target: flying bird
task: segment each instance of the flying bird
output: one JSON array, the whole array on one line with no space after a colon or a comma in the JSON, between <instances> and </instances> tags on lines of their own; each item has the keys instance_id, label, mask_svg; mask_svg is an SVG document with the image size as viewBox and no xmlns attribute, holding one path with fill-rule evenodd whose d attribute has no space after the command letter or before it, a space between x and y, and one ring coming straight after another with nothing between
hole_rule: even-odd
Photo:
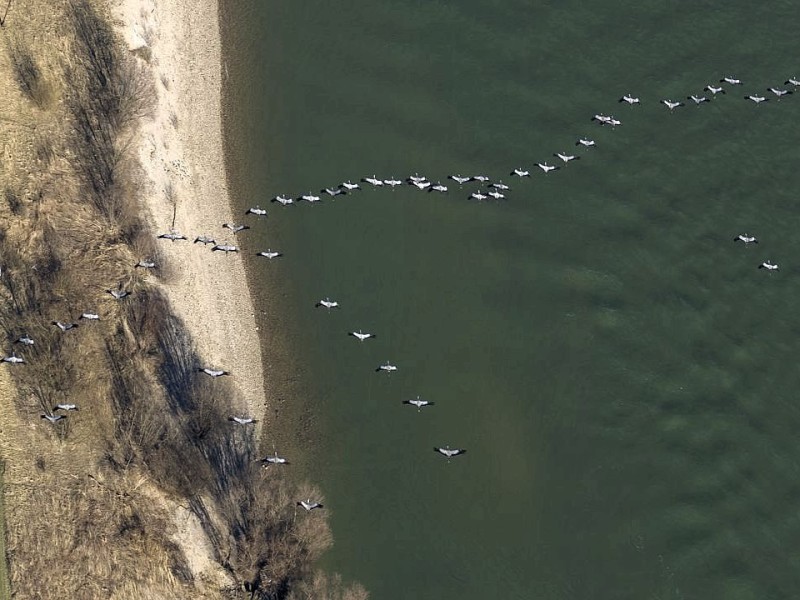
<instances>
[{"instance_id":1,"label":"flying bird","mask_svg":"<svg viewBox=\"0 0 800 600\"><path fill-rule=\"evenodd\" d=\"M427 180L427 178L418 174L419 173L415 173L415 174L408 177L407 180L410 183L417 183L422 182Z\"/></svg>"},{"instance_id":2,"label":"flying bird","mask_svg":"<svg viewBox=\"0 0 800 600\"><path fill-rule=\"evenodd\" d=\"M560 169L560 167L558 166L551 166L546 163L537 163L537 166L546 174L552 171Z\"/></svg>"},{"instance_id":3,"label":"flying bird","mask_svg":"<svg viewBox=\"0 0 800 600\"><path fill-rule=\"evenodd\" d=\"M685 106L686 105L682 102L677 102L665 99L666 100L661 100L661 103L668 107L671 112L676 108L681 106Z\"/></svg>"},{"instance_id":4,"label":"flying bird","mask_svg":"<svg viewBox=\"0 0 800 600\"><path fill-rule=\"evenodd\" d=\"M83 312L79 318L80 319L86 320L99 321L100 317L97 313L93 313Z\"/></svg>"},{"instance_id":5,"label":"flying bird","mask_svg":"<svg viewBox=\"0 0 800 600\"><path fill-rule=\"evenodd\" d=\"M761 96L753 95L744 96L744 99L747 99L752 101L757 105L763 102L769 101L769 99L765 97Z\"/></svg>"},{"instance_id":6,"label":"flying bird","mask_svg":"<svg viewBox=\"0 0 800 600\"><path fill-rule=\"evenodd\" d=\"M294 200L288 196L278 195L271 200L271 202L277 202L283 206L287 206L293 204L294 204Z\"/></svg>"},{"instance_id":7,"label":"flying bird","mask_svg":"<svg viewBox=\"0 0 800 600\"><path fill-rule=\"evenodd\" d=\"M75 411L80 410L76 404L71 404L61 403L56 405L52 408L52 412L55 412L57 410L71 411Z\"/></svg>"},{"instance_id":8,"label":"flying bird","mask_svg":"<svg viewBox=\"0 0 800 600\"><path fill-rule=\"evenodd\" d=\"M530 171L521 169L522 168L516 168L509 174L514 176L523 177L530 177Z\"/></svg>"},{"instance_id":9,"label":"flying bird","mask_svg":"<svg viewBox=\"0 0 800 600\"><path fill-rule=\"evenodd\" d=\"M315 203L320 201L321 199L320 197L309 192L309 193L301 196L298 200L299 201L305 201L311 203Z\"/></svg>"},{"instance_id":10,"label":"flying bird","mask_svg":"<svg viewBox=\"0 0 800 600\"><path fill-rule=\"evenodd\" d=\"M596 146L596 142L593 140L584 138L579 138L577 142L576 140L575 146L581 145L588 148L588 147L592 147Z\"/></svg>"},{"instance_id":11,"label":"flying bird","mask_svg":"<svg viewBox=\"0 0 800 600\"><path fill-rule=\"evenodd\" d=\"M393 188L402 184L403 182L399 180L394 177L392 177L392 178L384 180L384 183L392 188Z\"/></svg>"},{"instance_id":12,"label":"flying bird","mask_svg":"<svg viewBox=\"0 0 800 600\"><path fill-rule=\"evenodd\" d=\"M746 245L750 243L758 243L758 239L752 236L748 236L748 234L739 234L734 238L734 242L741 241Z\"/></svg>"},{"instance_id":13,"label":"flying bird","mask_svg":"<svg viewBox=\"0 0 800 600\"><path fill-rule=\"evenodd\" d=\"M13 352L12 355L3 357L0 361L11 364L26 364L24 358L18 356Z\"/></svg>"},{"instance_id":14,"label":"flying bird","mask_svg":"<svg viewBox=\"0 0 800 600\"><path fill-rule=\"evenodd\" d=\"M720 83L727 83L733 85L741 85L742 83L740 79L735 78L731 76L727 76L729 77L724 77L720 79Z\"/></svg>"},{"instance_id":15,"label":"flying bird","mask_svg":"<svg viewBox=\"0 0 800 600\"><path fill-rule=\"evenodd\" d=\"M389 373L394 372L398 370L397 366L391 364L388 360L385 364L381 365L374 370L377 372L384 372Z\"/></svg>"},{"instance_id":16,"label":"flying bird","mask_svg":"<svg viewBox=\"0 0 800 600\"><path fill-rule=\"evenodd\" d=\"M704 88L704 91L707 91L713 94L713 95L717 95L719 93L725 94L726 93L723 87L716 87L710 84Z\"/></svg>"},{"instance_id":17,"label":"flying bird","mask_svg":"<svg viewBox=\"0 0 800 600\"><path fill-rule=\"evenodd\" d=\"M407 400L403 400L402 403L408 405L412 405L417 407L419 413L423 407L432 406L435 404L434 402L425 400L420 398L418 395L415 399Z\"/></svg>"},{"instance_id":18,"label":"flying bird","mask_svg":"<svg viewBox=\"0 0 800 600\"><path fill-rule=\"evenodd\" d=\"M793 94L793 90L787 90L771 87L770 87L766 89L776 95L778 99L779 99L784 96L791 94Z\"/></svg>"},{"instance_id":19,"label":"flying bird","mask_svg":"<svg viewBox=\"0 0 800 600\"><path fill-rule=\"evenodd\" d=\"M359 331L349 332L348 331L348 335L357 338L361 342L362 342L368 339L374 339L377 335L370 333L365 333L360 330Z\"/></svg>"},{"instance_id":20,"label":"flying bird","mask_svg":"<svg viewBox=\"0 0 800 600\"><path fill-rule=\"evenodd\" d=\"M212 237L204 235L202 235L195 238L194 243L202 243L203 245L210 244L216 244L216 242Z\"/></svg>"},{"instance_id":21,"label":"flying bird","mask_svg":"<svg viewBox=\"0 0 800 600\"><path fill-rule=\"evenodd\" d=\"M567 163L573 160L577 160L580 159L580 156L569 155L560 153L556 153L552 156L555 156L559 158L565 163Z\"/></svg>"},{"instance_id":22,"label":"flying bird","mask_svg":"<svg viewBox=\"0 0 800 600\"><path fill-rule=\"evenodd\" d=\"M384 185L384 181L375 177L375 175L371 176L373 177L366 177L361 179L362 182L370 183L373 187L381 187Z\"/></svg>"},{"instance_id":23,"label":"flying bird","mask_svg":"<svg viewBox=\"0 0 800 600\"><path fill-rule=\"evenodd\" d=\"M228 421L236 423L243 426L245 425L257 423L258 421L257 419L249 417L242 417L232 416L228 418Z\"/></svg>"},{"instance_id":24,"label":"flying bird","mask_svg":"<svg viewBox=\"0 0 800 600\"><path fill-rule=\"evenodd\" d=\"M51 323L59 328L63 333L74 328L78 327L78 323L72 323L66 322L68 323L57 321L52 321Z\"/></svg>"},{"instance_id":25,"label":"flying bird","mask_svg":"<svg viewBox=\"0 0 800 600\"><path fill-rule=\"evenodd\" d=\"M493 189L488 191L487 194L496 200L505 199L506 195L501 192Z\"/></svg>"},{"instance_id":26,"label":"flying bird","mask_svg":"<svg viewBox=\"0 0 800 600\"><path fill-rule=\"evenodd\" d=\"M19 343L31 346L35 344L34 340L28 335L26 334L14 340L14 344Z\"/></svg>"},{"instance_id":27,"label":"flying bird","mask_svg":"<svg viewBox=\"0 0 800 600\"><path fill-rule=\"evenodd\" d=\"M246 214L253 214L257 216L266 216L268 212L264 209L263 209L258 205L255 206L248 209L245 213Z\"/></svg>"},{"instance_id":28,"label":"flying bird","mask_svg":"<svg viewBox=\"0 0 800 600\"><path fill-rule=\"evenodd\" d=\"M766 269L770 271L778 270L779 266L776 264L774 264L769 261L765 261L758 266L759 269Z\"/></svg>"},{"instance_id":29,"label":"flying bird","mask_svg":"<svg viewBox=\"0 0 800 600\"><path fill-rule=\"evenodd\" d=\"M129 291L120 289L116 290L110 289L106 289L106 293L110 294L114 299L119 300L123 299L131 294Z\"/></svg>"},{"instance_id":30,"label":"flying bird","mask_svg":"<svg viewBox=\"0 0 800 600\"><path fill-rule=\"evenodd\" d=\"M323 504L316 502L312 502L310 498L305 501L298 501L296 506L302 506L305 510L309 512L315 509L319 509L323 508Z\"/></svg>"},{"instance_id":31,"label":"flying bird","mask_svg":"<svg viewBox=\"0 0 800 600\"><path fill-rule=\"evenodd\" d=\"M154 261L146 260L139 260L134 266L134 268L138 268L151 269L156 267L156 263Z\"/></svg>"},{"instance_id":32,"label":"flying bird","mask_svg":"<svg viewBox=\"0 0 800 600\"><path fill-rule=\"evenodd\" d=\"M168 233L158 234L157 238L170 240L173 242L179 240L187 240L186 236L185 236L174 230L173 230Z\"/></svg>"},{"instance_id":33,"label":"flying bird","mask_svg":"<svg viewBox=\"0 0 800 600\"><path fill-rule=\"evenodd\" d=\"M489 187L494 188L501 191L506 191L510 189L510 187L502 182L503 181L500 181L489 184Z\"/></svg>"},{"instance_id":34,"label":"flying bird","mask_svg":"<svg viewBox=\"0 0 800 600\"><path fill-rule=\"evenodd\" d=\"M480 201L485 200L488 196L480 192L474 192L470 194L470 198L475 199Z\"/></svg>"},{"instance_id":35,"label":"flying bird","mask_svg":"<svg viewBox=\"0 0 800 600\"><path fill-rule=\"evenodd\" d=\"M691 99L696 105L700 105L702 103L711 101L706 97L704 96L697 96L693 94L689 96L688 95L687 99Z\"/></svg>"},{"instance_id":36,"label":"flying bird","mask_svg":"<svg viewBox=\"0 0 800 600\"><path fill-rule=\"evenodd\" d=\"M228 371L216 369L208 368L198 368L198 372L202 372L206 374L215 379L222 376L229 376L230 374Z\"/></svg>"},{"instance_id":37,"label":"flying bird","mask_svg":"<svg viewBox=\"0 0 800 600\"><path fill-rule=\"evenodd\" d=\"M315 307L324 307L329 310L333 308L338 308L339 306L338 301L333 301L326 297L325 299L318 301L315 305Z\"/></svg>"},{"instance_id":38,"label":"flying bird","mask_svg":"<svg viewBox=\"0 0 800 600\"><path fill-rule=\"evenodd\" d=\"M321 190L321 194L323 192L328 194L333 197L339 195L346 195L347 193L344 189L338 188L325 188Z\"/></svg>"},{"instance_id":39,"label":"flying bird","mask_svg":"<svg viewBox=\"0 0 800 600\"><path fill-rule=\"evenodd\" d=\"M478 176L473 176L469 179L472 181L476 181L482 183L486 183L490 181L490 177L483 175L476 175Z\"/></svg>"},{"instance_id":40,"label":"flying bird","mask_svg":"<svg viewBox=\"0 0 800 600\"><path fill-rule=\"evenodd\" d=\"M620 103L624 102L630 105L638 104L640 103L640 99L629 94L627 94L622 96L619 100Z\"/></svg>"},{"instance_id":41,"label":"flying bird","mask_svg":"<svg viewBox=\"0 0 800 600\"><path fill-rule=\"evenodd\" d=\"M447 458L448 462L449 462L451 458L466 453L466 449L452 449L448 446L443 447L434 447L433 449Z\"/></svg>"},{"instance_id":42,"label":"flying bird","mask_svg":"<svg viewBox=\"0 0 800 600\"><path fill-rule=\"evenodd\" d=\"M412 182L412 184L420 190L424 190L428 188L432 185L431 182L427 181L420 181L418 182Z\"/></svg>"},{"instance_id":43,"label":"flying bird","mask_svg":"<svg viewBox=\"0 0 800 600\"><path fill-rule=\"evenodd\" d=\"M444 185L443 185L439 182L437 182L437 183L431 186L428 191L431 192L433 191L441 193L447 193L448 191L448 187Z\"/></svg>"},{"instance_id":44,"label":"flying bird","mask_svg":"<svg viewBox=\"0 0 800 600\"><path fill-rule=\"evenodd\" d=\"M242 224L230 223L225 223L221 226L230 230L235 234L241 231L245 230L250 229L250 226Z\"/></svg>"},{"instance_id":45,"label":"flying bird","mask_svg":"<svg viewBox=\"0 0 800 600\"><path fill-rule=\"evenodd\" d=\"M360 187L359 184L351 182L350 180L346 181L339 185L349 191L353 191L361 188Z\"/></svg>"},{"instance_id":46,"label":"flying bird","mask_svg":"<svg viewBox=\"0 0 800 600\"><path fill-rule=\"evenodd\" d=\"M795 87L800 86L800 80L799 80L795 78L790 78L783 84L786 85L794 85Z\"/></svg>"},{"instance_id":47,"label":"flying bird","mask_svg":"<svg viewBox=\"0 0 800 600\"><path fill-rule=\"evenodd\" d=\"M260 462L265 463L280 465L290 464L288 460L284 458L279 456L276 450L274 456L268 456L260 460Z\"/></svg>"},{"instance_id":48,"label":"flying bird","mask_svg":"<svg viewBox=\"0 0 800 600\"><path fill-rule=\"evenodd\" d=\"M465 183L469 182L471 178L469 177L464 177L460 175L449 175L448 178L456 182L460 185L462 185Z\"/></svg>"},{"instance_id":49,"label":"flying bird","mask_svg":"<svg viewBox=\"0 0 800 600\"><path fill-rule=\"evenodd\" d=\"M59 421L67 418L66 415L60 414L56 415L40 414L41 418L44 419L48 420L51 424L54 424Z\"/></svg>"},{"instance_id":50,"label":"flying bird","mask_svg":"<svg viewBox=\"0 0 800 600\"><path fill-rule=\"evenodd\" d=\"M255 255L264 257L271 260L275 258L282 257L283 253L275 251L269 249L266 251L259 252Z\"/></svg>"},{"instance_id":51,"label":"flying bird","mask_svg":"<svg viewBox=\"0 0 800 600\"><path fill-rule=\"evenodd\" d=\"M217 244L210 249L213 251L221 251L225 253L234 252L238 252L239 250L238 246L234 245L226 244Z\"/></svg>"}]
</instances>

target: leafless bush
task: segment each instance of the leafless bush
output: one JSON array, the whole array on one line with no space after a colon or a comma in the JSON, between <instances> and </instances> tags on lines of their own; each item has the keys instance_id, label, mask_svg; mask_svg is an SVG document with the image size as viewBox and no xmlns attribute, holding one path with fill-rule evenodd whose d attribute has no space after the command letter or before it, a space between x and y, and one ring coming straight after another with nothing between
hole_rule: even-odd
<instances>
[{"instance_id":1,"label":"leafless bush","mask_svg":"<svg viewBox=\"0 0 800 600\"><path fill-rule=\"evenodd\" d=\"M30 52L19 42L14 42L10 47L10 57L15 79L21 90L39 109L45 109L52 101L52 91L50 86L43 77L40 69Z\"/></svg>"}]
</instances>

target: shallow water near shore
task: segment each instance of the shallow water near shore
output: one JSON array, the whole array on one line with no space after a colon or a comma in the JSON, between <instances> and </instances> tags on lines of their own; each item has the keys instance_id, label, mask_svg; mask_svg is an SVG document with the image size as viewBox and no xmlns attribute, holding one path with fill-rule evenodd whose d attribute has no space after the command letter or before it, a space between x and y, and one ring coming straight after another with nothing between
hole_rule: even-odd
<instances>
[{"instance_id":1,"label":"shallow water near shore","mask_svg":"<svg viewBox=\"0 0 800 600\"><path fill-rule=\"evenodd\" d=\"M248 250L280 249L283 259L249 264L264 323L283 349L265 360L281 401L272 443L293 459L295 473L320 485L331 511L335 543L323 566L364 584L376 599L437 598L756 599L792 597L800 586L800 460L797 353L800 348L800 312L793 306L800 290L796 152L800 95L756 106L741 97L800 74L793 4L711 3L605 2L601 8L581 3L371 1L334 2L224 2L221 13L226 37L229 169L239 208L371 175L404 178L417 170L435 181L453 173L490 175L512 185L507 201L479 204L466 198L477 185L451 186L446 197L409 188L364 191L312 206L268 207L270 217L240 240ZM708 105L668 111L658 100L684 98L729 73L746 82ZM520 181L507 175L512 168L555 161L556 150L582 156L561 171ZM612 113L624 122L614 131L588 121L596 112ZM448 464L432 447L447 444L469 450ZM437 403L420 413L400 402L417 395ZM344 334L359 327L379 336L362 344ZM758 236L760 244L744 247L731 241L743 231ZM326 295L342 303L337 311L313 308ZM637 108L616 103L626 91L643 99ZM390 377L373 370L386 359L400 366ZM766 258L781 264L776 274L755 268ZM573 145L584 134L598 141L589 151Z\"/></svg>"}]
</instances>

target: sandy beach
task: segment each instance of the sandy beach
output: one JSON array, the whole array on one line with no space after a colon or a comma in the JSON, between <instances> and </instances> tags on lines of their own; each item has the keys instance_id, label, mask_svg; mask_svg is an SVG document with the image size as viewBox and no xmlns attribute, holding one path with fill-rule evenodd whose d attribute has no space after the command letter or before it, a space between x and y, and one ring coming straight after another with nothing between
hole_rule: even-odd
<instances>
[{"instance_id":1,"label":"sandy beach","mask_svg":"<svg viewBox=\"0 0 800 600\"><path fill-rule=\"evenodd\" d=\"M222 228L223 222L243 222L242 215L233 215L227 188L221 113L221 49L217 0L197 0L190 2L168 2L156 0L122 0L116 4L115 13L120 32L132 52L147 49L157 92L156 110L152 119L143 123L136 140L139 158L146 175L144 201L154 233L164 233L173 228L188 237L188 241L171 242L164 240L161 247L169 276L164 286L176 314L181 317L198 346L199 354L208 366L230 371L237 394L235 404L241 413L260 418L266 410L260 346L253 307L242 259L237 255L211 251L209 246L191 243L197 235L209 235L219 242L239 243L231 231Z\"/></svg>"}]
</instances>

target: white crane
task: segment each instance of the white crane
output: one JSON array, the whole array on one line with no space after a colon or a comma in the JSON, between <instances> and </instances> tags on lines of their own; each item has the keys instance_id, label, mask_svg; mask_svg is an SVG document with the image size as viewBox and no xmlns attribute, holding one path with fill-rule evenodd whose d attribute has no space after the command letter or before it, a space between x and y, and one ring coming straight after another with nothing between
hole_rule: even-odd
<instances>
[{"instance_id":1,"label":"white crane","mask_svg":"<svg viewBox=\"0 0 800 600\"><path fill-rule=\"evenodd\" d=\"M559 169L561 168L558 166L551 166L546 163L537 163L537 166L546 174Z\"/></svg>"},{"instance_id":2,"label":"white crane","mask_svg":"<svg viewBox=\"0 0 800 600\"><path fill-rule=\"evenodd\" d=\"M323 188L320 193L326 193L332 197L339 195L345 195L347 194L346 190L339 188Z\"/></svg>"},{"instance_id":3,"label":"white crane","mask_svg":"<svg viewBox=\"0 0 800 600\"><path fill-rule=\"evenodd\" d=\"M272 251L270 248L266 251L262 251L255 254L258 256L264 257L270 260L284 256L283 253L276 251Z\"/></svg>"},{"instance_id":4,"label":"white crane","mask_svg":"<svg viewBox=\"0 0 800 600\"><path fill-rule=\"evenodd\" d=\"M689 99L693 101L696 105L700 105L702 103L708 102L710 101L707 97L703 96L698 96L693 94L687 97L687 99Z\"/></svg>"},{"instance_id":5,"label":"white crane","mask_svg":"<svg viewBox=\"0 0 800 600\"><path fill-rule=\"evenodd\" d=\"M78 323L73 323L57 321L52 321L51 323L59 328L63 332L65 332L78 327Z\"/></svg>"},{"instance_id":6,"label":"white crane","mask_svg":"<svg viewBox=\"0 0 800 600\"><path fill-rule=\"evenodd\" d=\"M440 193L447 193L448 191L448 187L444 185L443 185L439 182L437 182L437 183L431 186L428 190L430 192L434 191Z\"/></svg>"},{"instance_id":7,"label":"white crane","mask_svg":"<svg viewBox=\"0 0 800 600\"><path fill-rule=\"evenodd\" d=\"M436 403L422 399L421 399L419 395L415 399L403 400L402 403L408 405L412 405L416 407L419 413L423 407L433 406Z\"/></svg>"},{"instance_id":8,"label":"white crane","mask_svg":"<svg viewBox=\"0 0 800 600\"><path fill-rule=\"evenodd\" d=\"M106 293L110 294L113 298L117 300L121 300L132 294L129 291L120 289L115 290L111 289L106 289Z\"/></svg>"},{"instance_id":9,"label":"white crane","mask_svg":"<svg viewBox=\"0 0 800 600\"><path fill-rule=\"evenodd\" d=\"M368 339L373 339L377 337L375 334L369 333L365 333L361 330L357 330L359 331L348 332L348 335L357 339L361 342L365 341Z\"/></svg>"},{"instance_id":10,"label":"white crane","mask_svg":"<svg viewBox=\"0 0 800 600\"><path fill-rule=\"evenodd\" d=\"M624 102L630 105L639 104L640 104L640 99L629 94L624 94L619 100L620 103Z\"/></svg>"},{"instance_id":11,"label":"white crane","mask_svg":"<svg viewBox=\"0 0 800 600\"><path fill-rule=\"evenodd\" d=\"M271 198L271 202L275 202L281 204L282 206L286 206L294 204L294 199L283 195L278 195L272 199Z\"/></svg>"},{"instance_id":12,"label":"white crane","mask_svg":"<svg viewBox=\"0 0 800 600\"><path fill-rule=\"evenodd\" d=\"M477 175L471 177L471 181L476 181L482 183L486 183L490 181L490 177L483 175Z\"/></svg>"},{"instance_id":13,"label":"white crane","mask_svg":"<svg viewBox=\"0 0 800 600\"><path fill-rule=\"evenodd\" d=\"M686 105L682 102L678 101L678 102L666 99L662 100L661 99L661 103L665 105L670 111L670 112L674 111L674 109L681 106L685 106Z\"/></svg>"},{"instance_id":14,"label":"white crane","mask_svg":"<svg viewBox=\"0 0 800 600\"><path fill-rule=\"evenodd\" d=\"M491 197L496 200L505 199L506 196L501 192L497 190L490 190L486 193Z\"/></svg>"},{"instance_id":15,"label":"white crane","mask_svg":"<svg viewBox=\"0 0 800 600\"><path fill-rule=\"evenodd\" d=\"M479 191L470 194L470 198L482 201L488 198L488 196L484 194Z\"/></svg>"},{"instance_id":16,"label":"white crane","mask_svg":"<svg viewBox=\"0 0 800 600\"><path fill-rule=\"evenodd\" d=\"M100 320L100 316L96 313L83 312L80 316L79 319L94 321L98 321Z\"/></svg>"},{"instance_id":17,"label":"white crane","mask_svg":"<svg viewBox=\"0 0 800 600\"><path fill-rule=\"evenodd\" d=\"M252 207L248 209L245 213L246 214L253 214L260 217L261 216L267 216L267 211L264 209L259 206L261 205L257 205L254 207Z\"/></svg>"},{"instance_id":18,"label":"white crane","mask_svg":"<svg viewBox=\"0 0 800 600\"><path fill-rule=\"evenodd\" d=\"M160 234L156 237L162 239L167 239L173 242L180 240L187 240L186 236L174 230L169 231L171 232Z\"/></svg>"},{"instance_id":19,"label":"white crane","mask_svg":"<svg viewBox=\"0 0 800 600\"><path fill-rule=\"evenodd\" d=\"M254 424L258 422L258 420L254 418L250 417L244 417L232 416L228 418L228 421L236 423L243 426L245 425Z\"/></svg>"},{"instance_id":20,"label":"white crane","mask_svg":"<svg viewBox=\"0 0 800 600\"><path fill-rule=\"evenodd\" d=\"M299 197L298 201L305 201L311 203L315 203L320 201L321 199L320 197L309 192L308 194L303 195Z\"/></svg>"},{"instance_id":21,"label":"white crane","mask_svg":"<svg viewBox=\"0 0 800 600\"><path fill-rule=\"evenodd\" d=\"M0 362L11 364L26 364L24 358L18 356L14 353L9 356L5 356L0 359Z\"/></svg>"},{"instance_id":22,"label":"white crane","mask_svg":"<svg viewBox=\"0 0 800 600\"><path fill-rule=\"evenodd\" d=\"M372 177L368 177L362 178L362 182L370 183L373 187L381 187L384 185L384 181L382 179L378 179L374 174Z\"/></svg>"},{"instance_id":23,"label":"white crane","mask_svg":"<svg viewBox=\"0 0 800 600\"><path fill-rule=\"evenodd\" d=\"M221 251L226 254L232 252L238 252L239 250L238 246L225 243L221 244L216 244L211 248L212 252L215 251Z\"/></svg>"},{"instance_id":24,"label":"white crane","mask_svg":"<svg viewBox=\"0 0 800 600\"><path fill-rule=\"evenodd\" d=\"M202 372L215 379L222 376L228 376L231 374L227 371L219 369L205 368L198 368L198 372Z\"/></svg>"},{"instance_id":25,"label":"white crane","mask_svg":"<svg viewBox=\"0 0 800 600\"><path fill-rule=\"evenodd\" d=\"M596 146L596 142L593 140L585 138L580 138L576 141L575 145L577 146L580 145L588 148Z\"/></svg>"},{"instance_id":26,"label":"white crane","mask_svg":"<svg viewBox=\"0 0 800 600\"><path fill-rule=\"evenodd\" d=\"M315 509L319 509L323 508L323 504L316 502L312 502L310 498L306 499L308 500L302 501L298 501L296 506L300 506L303 508L308 512L309 512Z\"/></svg>"},{"instance_id":27,"label":"white crane","mask_svg":"<svg viewBox=\"0 0 800 600\"><path fill-rule=\"evenodd\" d=\"M735 237L733 241L735 242L740 241L747 245L751 243L758 243L757 237L752 236L748 236L750 235L746 234L740 234Z\"/></svg>"},{"instance_id":28,"label":"white crane","mask_svg":"<svg viewBox=\"0 0 800 600\"><path fill-rule=\"evenodd\" d=\"M391 178L384 180L384 183L388 186L392 188L394 188L397 186L402 185L402 181L393 176Z\"/></svg>"},{"instance_id":29,"label":"white crane","mask_svg":"<svg viewBox=\"0 0 800 600\"><path fill-rule=\"evenodd\" d=\"M744 99L747 99L752 101L757 105L763 102L769 101L769 99L765 97L752 94L750 95L744 96Z\"/></svg>"},{"instance_id":30,"label":"white crane","mask_svg":"<svg viewBox=\"0 0 800 600\"><path fill-rule=\"evenodd\" d=\"M456 182L460 185L462 185L470 181L470 177L464 177L460 175L449 175L448 178Z\"/></svg>"},{"instance_id":31,"label":"white crane","mask_svg":"<svg viewBox=\"0 0 800 600\"><path fill-rule=\"evenodd\" d=\"M154 261L141 259L134 266L134 268L137 268L152 269L156 267L156 263Z\"/></svg>"},{"instance_id":32,"label":"white crane","mask_svg":"<svg viewBox=\"0 0 800 600\"><path fill-rule=\"evenodd\" d=\"M32 346L36 343L35 342L29 335L25 334L24 335L18 338L13 342L16 343L22 343L20 344Z\"/></svg>"},{"instance_id":33,"label":"white crane","mask_svg":"<svg viewBox=\"0 0 800 600\"><path fill-rule=\"evenodd\" d=\"M315 305L315 307L323 307L329 310L333 308L339 308L339 304L338 301L334 301L330 300L327 296L325 299L318 301Z\"/></svg>"},{"instance_id":34,"label":"white crane","mask_svg":"<svg viewBox=\"0 0 800 600\"><path fill-rule=\"evenodd\" d=\"M526 177L530 177L530 171L519 168L515 168L510 174L511 175L521 177L519 178Z\"/></svg>"},{"instance_id":35,"label":"white crane","mask_svg":"<svg viewBox=\"0 0 800 600\"><path fill-rule=\"evenodd\" d=\"M447 458L448 462L449 462L451 458L467 453L465 449L452 449L448 446L443 447L434 447L433 449Z\"/></svg>"},{"instance_id":36,"label":"white crane","mask_svg":"<svg viewBox=\"0 0 800 600\"><path fill-rule=\"evenodd\" d=\"M722 87L716 87L711 84L708 84L704 89L704 91L707 91L711 93L716 96L719 93L725 94L726 93L724 88Z\"/></svg>"},{"instance_id":37,"label":"white crane","mask_svg":"<svg viewBox=\"0 0 800 600\"><path fill-rule=\"evenodd\" d=\"M202 235L195 238L194 243L201 243L205 245L209 244L216 245L216 241L212 237L204 235Z\"/></svg>"},{"instance_id":38,"label":"white crane","mask_svg":"<svg viewBox=\"0 0 800 600\"><path fill-rule=\"evenodd\" d=\"M793 90L788 90L771 87L770 87L766 90L773 93L779 99L786 95L793 94Z\"/></svg>"},{"instance_id":39,"label":"white crane","mask_svg":"<svg viewBox=\"0 0 800 600\"><path fill-rule=\"evenodd\" d=\"M54 424L59 421L67 418L66 415L62 414L55 415L41 414L40 417L47 420L52 424Z\"/></svg>"},{"instance_id":40,"label":"white crane","mask_svg":"<svg viewBox=\"0 0 800 600\"><path fill-rule=\"evenodd\" d=\"M562 160L565 164L571 161L580 159L580 156L571 155L560 153L555 153L554 156L555 156Z\"/></svg>"},{"instance_id":41,"label":"white crane","mask_svg":"<svg viewBox=\"0 0 800 600\"><path fill-rule=\"evenodd\" d=\"M758 266L759 269L765 269L769 271L774 271L779 269L779 265L769 262L771 261L765 261Z\"/></svg>"},{"instance_id":42,"label":"white crane","mask_svg":"<svg viewBox=\"0 0 800 600\"><path fill-rule=\"evenodd\" d=\"M727 76L720 79L720 83L727 83L733 85L742 85L742 83L740 79L731 76Z\"/></svg>"},{"instance_id":43,"label":"white crane","mask_svg":"<svg viewBox=\"0 0 800 600\"><path fill-rule=\"evenodd\" d=\"M230 230L234 235L244 230L250 229L250 226L242 224L231 223L225 223L221 226Z\"/></svg>"},{"instance_id":44,"label":"white crane","mask_svg":"<svg viewBox=\"0 0 800 600\"><path fill-rule=\"evenodd\" d=\"M349 179L348 181L341 183L340 186L348 190L349 191L353 191L361 188L360 187L359 184L351 182Z\"/></svg>"},{"instance_id":45,"label":"white crane","mask_svg":"<svg viewBox=\"0 0 800 600\"><path fill-rule=\"evenodd\" d=\"M268 456L260 460L260 462L265 463L277 465L283 465L290 464L286 458L280 457L276 450L273 456ZM263 466L268 466L267 464Z\"/></svg>"},{"instance_id":46,"label":"white crane","mask_svg":"<svg viewBox=\"0 0 800 600\"><path fill-rule=\"evenodd\" d=\"M398 366L392 365L388 360L385 364L381 365L374 370L377 372L385 372L389 374L398 370Z\"/></svg>"},{"instance_id":47,"label":"white crane","mask_svg":"<svg viewBox=\"0 0 800 600\"><path fill-rule=\"evenodd\" d=\"M75 404L59 403L52 408L52 412L55 412L56 410L71 411L78 411L79 407Z\"/></svg>"}]
</instances>

